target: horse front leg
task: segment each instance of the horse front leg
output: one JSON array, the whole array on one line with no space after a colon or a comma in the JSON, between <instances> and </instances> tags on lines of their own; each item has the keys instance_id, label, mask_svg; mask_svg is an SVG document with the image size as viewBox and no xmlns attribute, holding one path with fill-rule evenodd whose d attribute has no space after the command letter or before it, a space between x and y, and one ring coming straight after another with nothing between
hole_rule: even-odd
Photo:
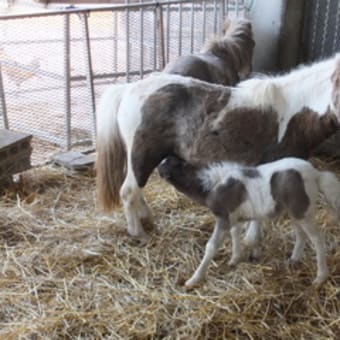
<instances>
[{"instance_id":1,"label":"horse front leg","mask_svg":"<svg viewBox=\"0 0 340 340\"><path fill-rule=\"evenodd\" d=\"M291 255L289 259L289 264L293 265L299 262L301 259L306 243L308 237L305 232L297 221L294 220L295 238L295 242L293 250Z\"/></svg>"},{"instance_id":2,"label":"horse front leg","mask_svg":"<svg viewBox=\"0 0 340 340\"><path fill-rule=\"evenodd\" d=\"M229 266L233 267L237 265L242 259L242 248L240 235L241 233L241 226L238 222L236 225L233 225L230 231L232 242L232 255L230 260L228 263Z\"/></svg>"},{"instance_id":3,"label":"horse front leg","mask_svg":"<svg viewBox=\"0 0 340 340\"><path fill-rule=\"evenodd\" d=\"M185 285L187 288L191 288L197 285L204 279L209 265L211 261L223 243L227 234L229 227L229 222L225 219L221 218L217 218L213 233L208 242L206 246L205 253L203 258L199 266L194 273L190 279L186 281Z\"/></svg>"}]
</instances>

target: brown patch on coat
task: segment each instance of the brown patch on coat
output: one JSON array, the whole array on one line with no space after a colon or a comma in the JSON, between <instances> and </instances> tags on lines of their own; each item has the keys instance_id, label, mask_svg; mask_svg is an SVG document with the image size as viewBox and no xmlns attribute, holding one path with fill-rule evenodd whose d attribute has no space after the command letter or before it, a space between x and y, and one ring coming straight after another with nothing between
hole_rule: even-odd
<instances>
[{"instance_id":1,"label":"brown patch on coat","mask_svg":"<svg viewBox=\"0 0 340 340\"><path fill-rule=\"evenodd\" d=\"M278 213L286 209L293 218L300 219L304 218L304 216L309 206L310 202L309 198L305 190L304 183L301 174L297 171L293 169L283 171L275 172L272 176L270 181L271 189L271 193L273 198L276 202L276 207L275 212Z\"/></svg>"},{"instance_id":2,"label":"brown patch on coat","mask_svg":"<svg viewBox=\"0 0 340 340\"><path fill-rule=\"evenodd\" d=\"M207 196L206 206L211 209L215 216L227 218L229 214L236 210L247 198L247 191L245 185L239 180L230 177L225 184L218 185L216 189L212 190L208 197Z\"/></svg>"},{"instance_id":3,"label":"brown patch on coat","mask_svg":"<svg viewBox=\"0 0 340 340\"><path fill-rule=\"evenodd\" d=\"M338 130L340 126L338 119L330 110L325 114L321 116L316 112L308 108L303 108L301 111L292 117L287 126L286 132L281 142L272 144L265 148L263 156L260 162L265 163L285 157L292 156L302 158L308 158L315 149L325 140Z\"/></svg>"},{"instance_id":4,"label":"brown patch on coat","mask_svg":"<svg viewBox=\"0 0 340 340\"><path fill-rule=\"evenodd\" d=\"M194 161L200 160L205 162L214 161L224 161L226 160L238 162L249 165L257 164L262 159L264 151L268 145L276 144L278 131L277 114L272 110L263 110L246 107L234 109L228 112L216 127L214 123L218 115L212 115L207 118L199 131L191 149L190 158Z\"/></svg>"},{"instance_id":5,"label":"brown patch on coat","mask_svg":"<svg viewBox=\"0 0 340 340\"><path fill-rule=\"evenodd\" d=\"M230 90L223 87L195 81L190 85L172 84L162 87L146 99L142 108L142 121L135 133L132 150L132 162L133 170L139 186L143 187L154 168L167 156L176 155L184 159L188 159L189 151L199 129L203 123L207 115L217 112L227 105L230 95Z\"/></svg>"}]
</instances>

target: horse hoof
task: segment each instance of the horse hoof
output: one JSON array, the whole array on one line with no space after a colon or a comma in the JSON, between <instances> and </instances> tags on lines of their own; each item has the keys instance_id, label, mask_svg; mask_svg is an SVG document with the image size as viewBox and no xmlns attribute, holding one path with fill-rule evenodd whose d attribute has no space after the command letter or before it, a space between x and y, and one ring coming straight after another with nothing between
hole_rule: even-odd
<instances>
[{"instance_id":1,"label":"horse hoof","mask_svg":"<svg viewBox=\"0 0 340 340\"><path fill-rule=\"evenodd\" d=\"M313 282L312 284L315 289L320 289L325 282L328 278L328 273L326 273L324 274L316 277L316 278Z\"/></svg>"},{"instance_id":2,"label":"horse hoof","mask_svg":"<svg viewBox=\"0 0 340 340\"><path fill-rule=\"evenodd\" d=\"M188 280L185 283L185 288L188 289L193 289L199 287L203 279L194 279L192 278Z\"/></svg>"},{"instance_id":3,"label":"horse hoof","mask_svg":"<svg viewBox=\"0 0 340 340\"><path fill-rule=\"evenodd\" d=\"M233 260L233 258L228 262L228 266L232 268L236 267L241 261L241 258L234 258Z\"/></svg>"},{"instance_id":4,"label":"horse hoof","mask_svg":"<svg viewBox=\"0 0 340 340\"><path fill-rule=\"evenodd\" d=\"M260 260L262 253L260 249L258 248L254 248L250 250L248 257L249 262L258 262Z\"/></svg>"},{"instance_id":5,"label":"horse hoof","mask_svg":"<svg viewBox=\"0 0 340 340\"><path fill-rule=\"evenodd\" d=\"M297 268L301 265L301 261L299 259L289 258L286 262L286 266L291 269L293 269Z\"/></svg>"}]
</instances>

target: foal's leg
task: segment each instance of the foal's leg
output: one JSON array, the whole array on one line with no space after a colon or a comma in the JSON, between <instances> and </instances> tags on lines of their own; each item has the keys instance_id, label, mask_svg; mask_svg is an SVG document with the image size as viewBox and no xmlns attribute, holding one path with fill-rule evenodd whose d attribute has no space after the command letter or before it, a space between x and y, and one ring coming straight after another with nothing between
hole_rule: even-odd
<instances>
[{"instance_id":1,"label":"foal's leg","mask_svg":"<svg viewBox=\"0 0 340 340\"><path fill-rule=\"evenodd\" d=\"M216 221L213 233L210 238L206 246L205 253L203 258L199 266L193 275L190 279L186 281L185 286L189 288L194 286L200 283L204 278L207 271L209 265L211 261L223 243L227 234L228 228L229 230L229 225L228 221L222 218L217 218Z\"/></svg>"},{"instance_id":2,"label":"foal's leg","mask_svg":"<svg viewBox=\"0 0 340 340\"><path fill-rule=\"evenodd\" d=\"M313 281L313 285L318 287L325 282L329 275L329 272L326 260L325 251L325 240L324 235L316 223L315 224L314 218L309 218L308 220L304 219L299 221L299 223L311 241L314 247L316 252L317 262L317 278Z\"/></svg>"},{"instance_id":3,"label":"foal's leg","mask_svg":"<svg viewBox=\"0 0 340 340\"><path fill-rule=\"evenodd\" d=\"M297 221L294 221L295 237L296 237L294 247L291 256L289 260L290 263L294 264L300 261L306 244L307 238L308 237L304 230L302 228Z\"/></svg>"},{"instance_id":4,"label":"foal's leg","mask_svg":"<svg viewBox=\"0 0 340 340\"><path fill-rule=\"evenodd\" d=\"M236 266L240 261L242 257L242 248L240 236L241 232L241 225L239 224L235 224L237 225L233 225L230 231L231 235L232 243L232 256L229 262L228 263L229 266Z\"/></svg>"},{"instance_id":5,"label":"foal's leg","mask_svg":"<svg viewBox=\"0 0 340 340\"><path fill-rule=\"evenodd\" d=\"M259 222L255 220L250 222L245 236L244 239L244 243L246 247L250 249L250 257L256 259L260 257L261 251L260 246L262 237L261 230Z\"/></svg>"}]
</instances>

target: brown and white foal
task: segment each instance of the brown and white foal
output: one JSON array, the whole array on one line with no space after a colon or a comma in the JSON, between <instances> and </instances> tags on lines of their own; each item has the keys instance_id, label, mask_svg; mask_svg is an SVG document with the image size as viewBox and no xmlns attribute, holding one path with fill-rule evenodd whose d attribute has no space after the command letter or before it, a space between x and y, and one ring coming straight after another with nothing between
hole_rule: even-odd
<instances>
[{"instance_id":1,"label":"brown and white foal","mask_svg":"<svg viewBox=\"0 0 340 340\"><path fill-rule=\"evenodd\" d=\"M323 193L330 207L336 212L340 207L340 184L333 173L317 171L309 162L296 158L287 158L255 167L246 167L230 162L213 163L207 166L194 165L175 157L168 157L158 167L160 175L182 192L197 202L210 208L216 218L216 222L213 233L206 246L204 257L194 274L186 283L187 288L198 284L204 277L210 262L221 246L230 229L232 240L232 255L229 265L236 265L241 259L240 222L251 220L261 220L269 218L282 212L287 212L293 221L296 234L296 240L290 261L295 262L300 260L308 236L315 248L317 259L317 275L313 284L319 287L327 278L329 273L325 257L325 242L323 234L315 221L316 205L319 192Z\"/></svg>"}]
</instances>

